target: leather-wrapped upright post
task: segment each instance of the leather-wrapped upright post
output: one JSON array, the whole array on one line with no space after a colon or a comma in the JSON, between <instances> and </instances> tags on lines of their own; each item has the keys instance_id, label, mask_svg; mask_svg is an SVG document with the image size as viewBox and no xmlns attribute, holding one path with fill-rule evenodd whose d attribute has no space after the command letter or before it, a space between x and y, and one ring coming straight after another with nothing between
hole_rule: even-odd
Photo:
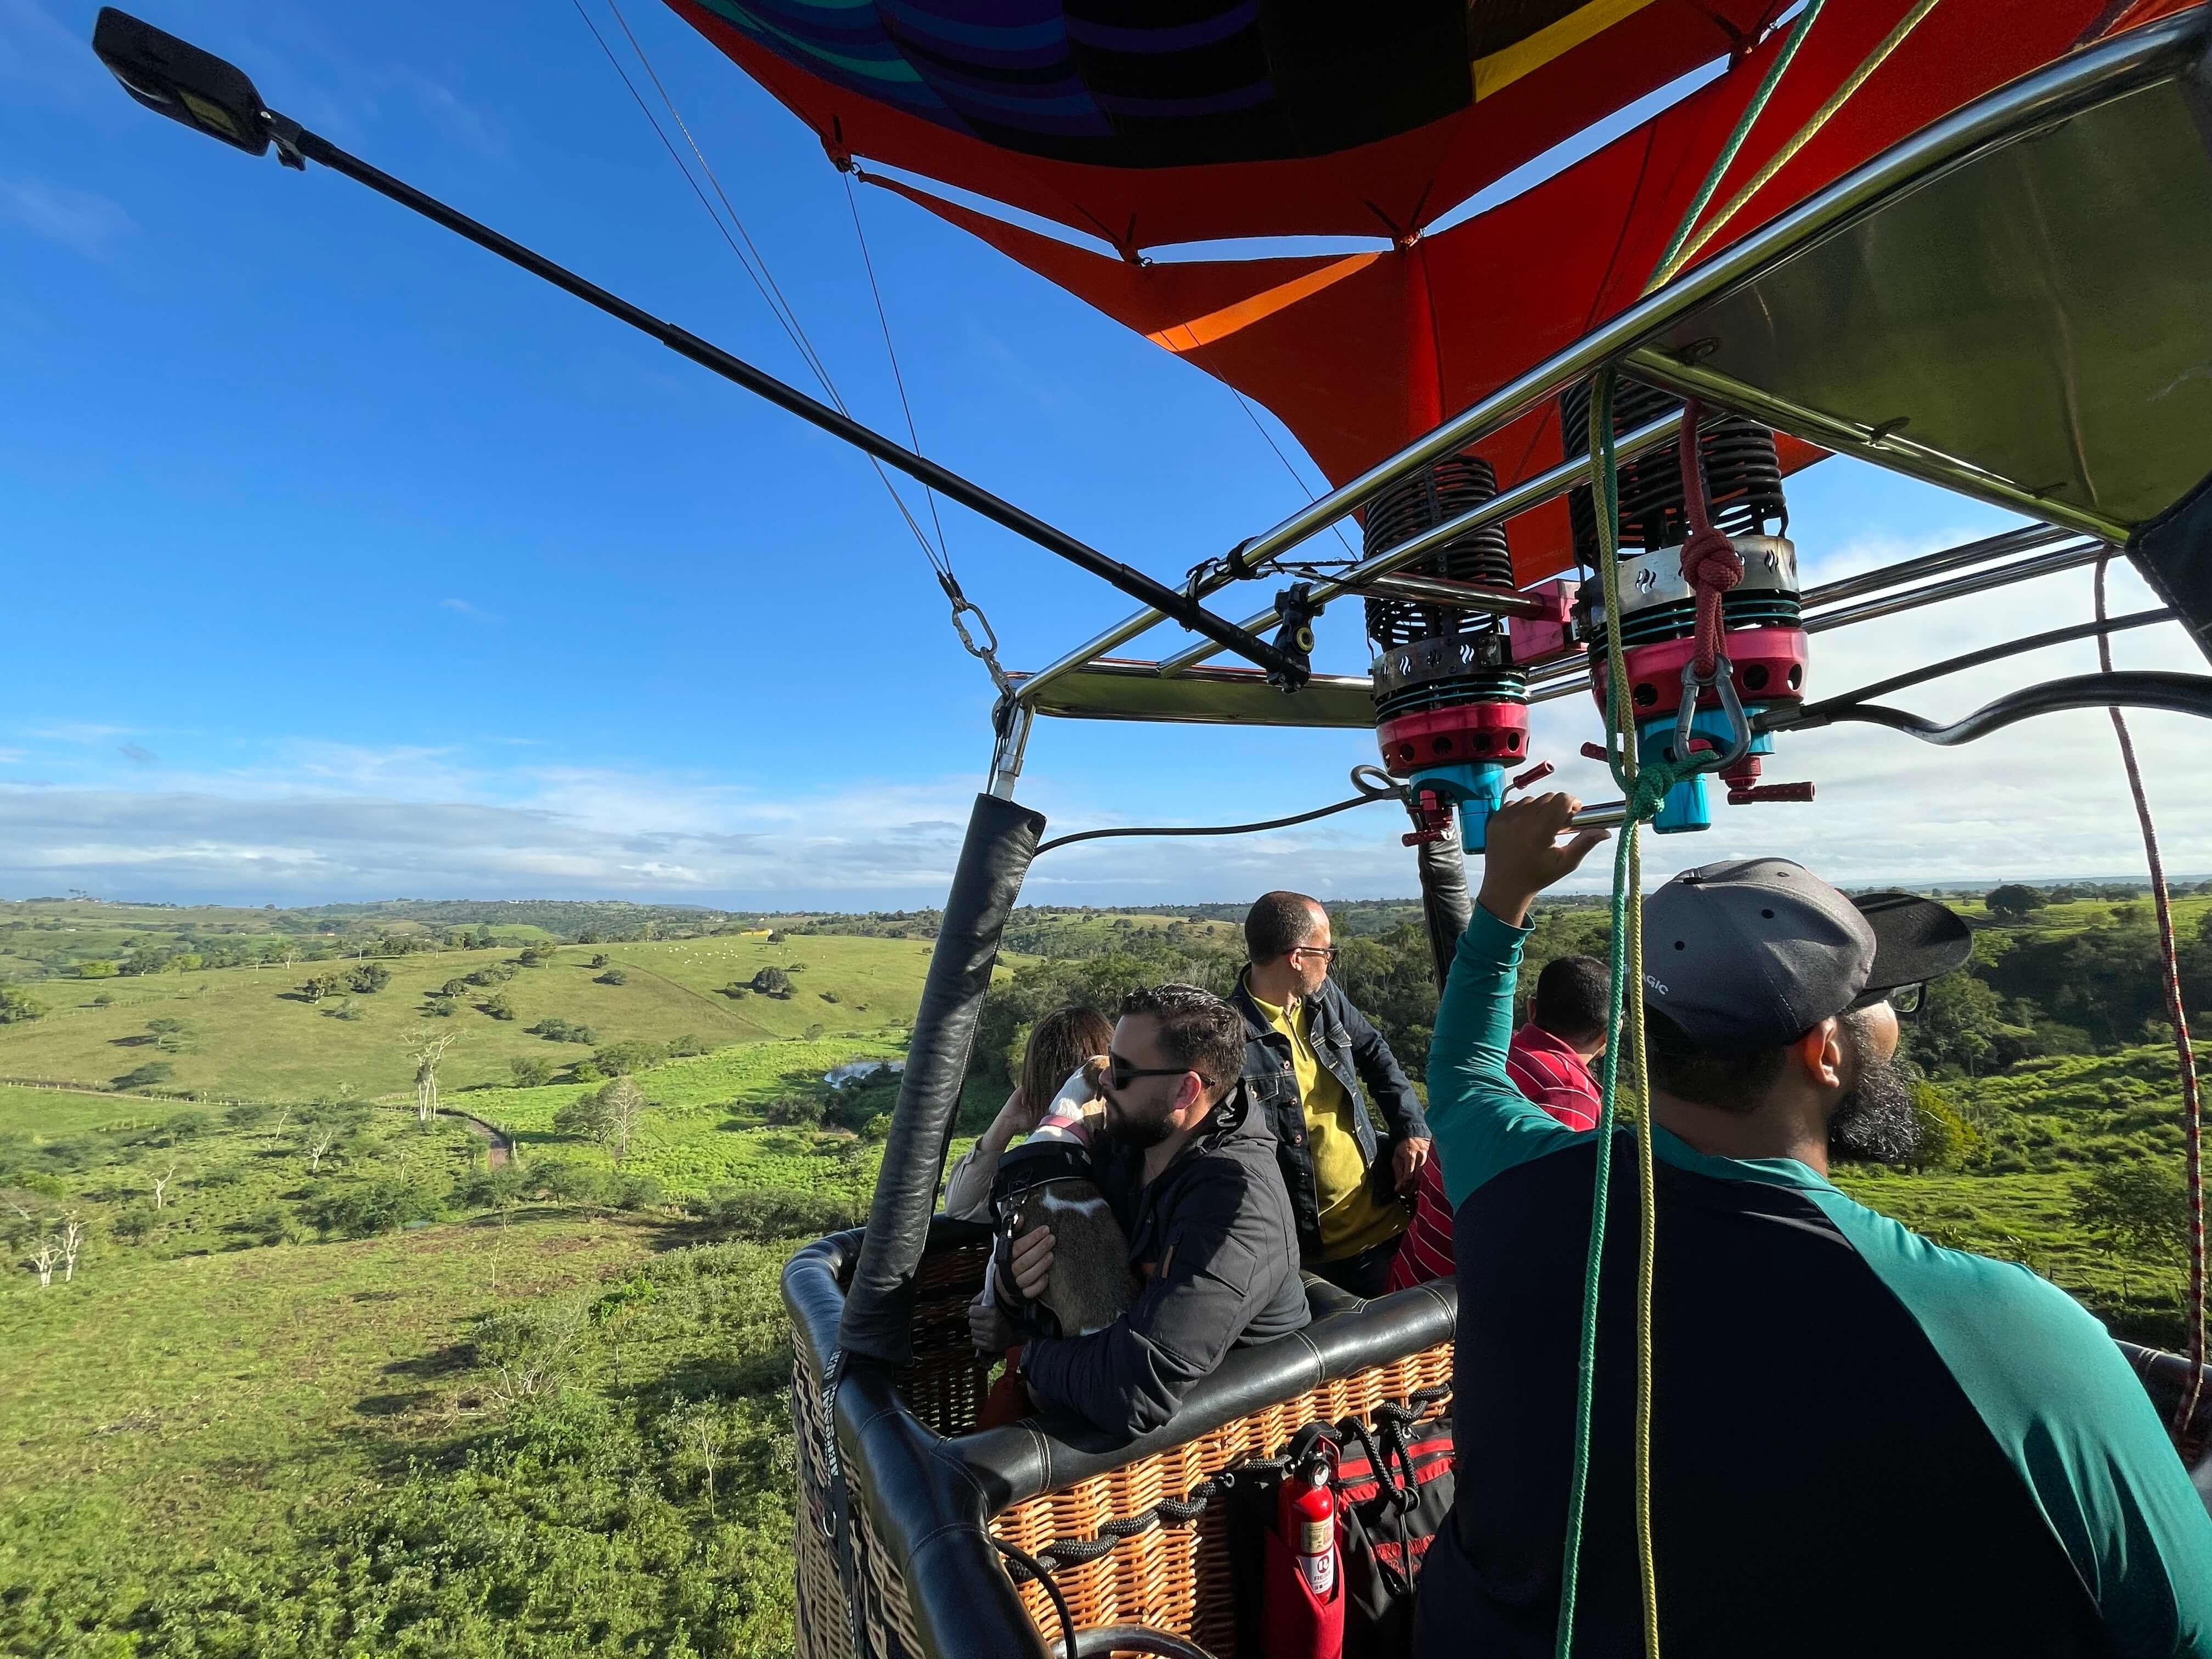
<instances>
[{"instance_id":1,"label":"leather-wrapped upright post","mask_svg":"<svg viewBox=\"0 0 2212 1659\"><path fill-rule=\"evenodd\" d=\"M922 1256L983 997L988 990L1000 939L1047 820L1042 815L1004 799L978 794L921 997L905 1068L861 1248L840 1323L840 1345L848 1361L865 1358L896 1367L910 1360L913 1277Z\"/></svg>"}]
</instances>

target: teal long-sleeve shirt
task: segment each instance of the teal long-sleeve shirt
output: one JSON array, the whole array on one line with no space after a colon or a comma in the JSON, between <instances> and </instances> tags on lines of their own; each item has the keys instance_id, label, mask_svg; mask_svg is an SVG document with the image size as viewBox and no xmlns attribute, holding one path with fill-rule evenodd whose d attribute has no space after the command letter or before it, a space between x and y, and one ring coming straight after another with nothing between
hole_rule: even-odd
<instances>
[{"instance_id":1,"label":"teal long-sleeve shirt","mask_svg":"<svg viewBox=\"0 0 2212 1659\"><path fill-rule=\"evenodd\" d=\"M1662 1617L1669 1652L2094 1654L2212 1657L2212 1522L2136 1377L2103 1328L2069 1296L2023 1268L1941 1247L1852 1200L1805 1164L1709 1157L1662 1128L1653 1136L1658 1172L1654 1506ZM1431 1045L1429 1115L1451 1204L1462 1296L1455 1387L1461 1499L1424 1591L1422 1653L1548 1653L1565 1524L1577 1341L1597 1136L1568 1129L1518 1094L1505 1066L1522 931L1477 908L1459 946ZM1590 1499L1577 1620L1593 1654L1638 1648L1631 1487L1637 1204L1631 1138L1619 1134L1601 1297Z\"/></svg>"}]
</instances>

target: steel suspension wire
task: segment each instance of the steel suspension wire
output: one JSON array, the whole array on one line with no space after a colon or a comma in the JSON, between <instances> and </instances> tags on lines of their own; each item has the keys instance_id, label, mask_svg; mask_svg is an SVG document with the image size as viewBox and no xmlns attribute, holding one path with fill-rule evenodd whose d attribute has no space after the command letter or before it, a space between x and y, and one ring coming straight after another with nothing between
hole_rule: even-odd
<instances>
[{"instance_id":1,"label":"steel suspension wire","mask_svg":"<svg viewBox=\"0 0 2212 1659\"><path fill-rule=\"evenodd\" d=\"M2163 994L2176 1047L2183 1101L2189 1236L2188 1321L2190 1375L2172 1425L2177 1439L2191 1431L2201 1393L2206 1352L2206 1238L2200 1085L2179 980L2177 943L2158 836L2130 732L2122 710L2115 705L2107 710L2117 738L2144 845L2160 937ZM2094 585L2095 615L2101 629L2106 621L2108 555L2096 564ZM2099 631L2098 644L2100 670L2109 675L2114 672L2108 631Z\"/></svg>"},{"instance_id":2,"label":"steel suspension wire","mask_svg":"<svg viewBox=\"0 0 2212 1659\"><path fill-rule=\"evenodd\" d=\"M1306 484L1288 457L1261 420L1249 400L1242 392L1231 386L1231 390L1249 419L1292 479L1301 494L1306 491ZM1358 558L1344 533L1340 521L1329 526L1349 556ZM1319 497L1308 494L1308 504Z\"/></svg>"},{"instance_id":3,"label":"steel suspension wire","mask_svg":"<svg viewBox=\"0 0 2212 1659\"><path fill-rule=\"evenodd\" d=\"M850 418L850 411L763 258L684 123L641 48L612 0L607 3L690 145L738 230L735 239L700 187L635 85L580 0L572 0L573 5L715 227L753 283L796 352L837 411ZM934 569L938 559L927 537L879 460L870 455L867 459ZM752 251L750 258L738 246L738 237Z\"/></svg>"},{"instance_id":4,"label":"steel suspension wire","mask_svg":"<svg viewBox=\"0 0 2212 1659\"><path fill-rule=\"evenodd\" d=\"M841 175L860 254L912 447L918 454L923 452L896 352L849 173ZM937 537L941 578L951 575L949 552L934 492L925 487L925 495Z\"/></svg>"}]
</instances>

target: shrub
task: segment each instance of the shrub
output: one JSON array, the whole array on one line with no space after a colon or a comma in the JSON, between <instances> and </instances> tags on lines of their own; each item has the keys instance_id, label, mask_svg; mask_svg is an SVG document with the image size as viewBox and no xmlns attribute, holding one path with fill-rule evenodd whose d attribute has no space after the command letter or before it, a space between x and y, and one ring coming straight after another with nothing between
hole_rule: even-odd
<instances>
[{"instance_id":1,"label":"shrub","mask_svg":"<svg viewBox=\"0 0 2212 1659\"><path fill-rule=\"evenodd\" d=\"M15 986L0 987L0 1024L32 1022L44 1017L48 1011L46 1005Z\"/></svg>"},{"instance_id":2,"label":"shrub","mask_svg":"<svg viewBox=\"0 0 2212 1659\"><path fill-rule=\"evenodd\" d=\"M626 971L619 968L611 968L598 976L597 982L613 987L620 987L627 983Z\"/></svg>"},{"instance_id":3,"label":"shrub","mask_svg":"<svg viewBox=\"0 0 2212 1659\"><path fill-rule=\"evenodd\" d=\"M860 1133L861 1139L866 1141L874 1142L886 1139L892 1126L892 1116L887 1113L878 1113L866 1121L861 1127Z\"/></svg>"},{"instance_id":4,"label":"shrub","mask_svg":"<svg viewBox=\"0 0 2212 1659\"><path fill-rule=\"evenodd\" d=\"M398 1231L408 1222L436 1218L443 1211L441 1197L397 1176L387 1175L316 1195L302 1206L302 1216L322 1234L357 1238Z\"/></svg>"},{"instance_id":5,"label":"shrub","mask_svg":"<svg viewBox=\"0 0 2212 1659\"><path fill-rule=\"evenodd\" d=\"M278 1109L264 1103L241 1103L230 1108L224 1115L224 1121L228 1127L242 1129L252 1129L268 1121Z\"/></svg>"},{"instance_id":6,"label":"shrub","mask_svg":"<svg viewBox=\"0 0 2212 1659\"><path fill-rule=\"evenodd\" d=\"M781 999L788 999L793 993L794 988L787 973L783 969L771 966L761 969L755 975L751 982L751 988L759 994Z\"/></svg>"},{"instance_id":7,"label":"shrub","mask_svg":"<svg viewBox=\"0 0 2212 1659\"><path fill-rule=\"evenodd\" d=\"M288 1205L272 1201L235 1222L231 1230L264 1247L298 1243L305 1237L305 1231L298 1216Z\"/></svg>"},{"instance_id":8,"label":"shrub","mask_svg":"<svg viewBox=\"0 0 2212 1659\"><path fill-rule=\"evenodd\" d=\"M365 1011L356 998L349 996L325 1011L326 1015L343 1021L356 1021L362 1018Z\"/></svg>"},{"instance_id":9,"label":"shrub","mask_svg":"<svg viewBox=\"0 0 2212 1659\"><path fill-rule=\"evenodd\" d=\"M440 988L440 994L451 998L465 997L467 994L470 981L466 977L456 976L447 980Z\"/></svg>"},{"instance_id":10,"label":"shrub","mask_svg":"<svg viewBox=\"0 0 2212 1659\"><path fill-rule=\"evenodd\" d=\"M516 1018L514 1012L503 994L495 994L479 1005L481 1011L492 1018L502 1021L511 1021Z\"/></svg>"},{"instance_id":11,"label":"shrub","mask_svg":"<svg viewBox=\"0 0 2212 1659\"><path fill-rule=\"evenodd\" d=\"M777 1188L752 1190L718 1186L702 1200L693 1200L691 1206L714 1230L730 1238L764 1243L818 1236L858 1225L866 1214L854 1200L840 1196Z\"/></svg>"},{"instance_id":12,"label":"shrub","mask_svg":"<svg viewBox=\"0 0 2212 1659\"><path fill-rule=\"evenodd\" d=\"M115 976L118 971L117 963L107 959L86 959L76 965L76 977L87 980L104 979Z\"/></svg>"},{"instance_id":13,"label":"shrub","mask_svg":"<svg viewBox=\"0 0 2212 1659\"><path fill-rule=\"evenodd\" d=\"M805 1040L811 1042L818 1040L823 1036L825 1028L818 1022L808 1025L803 1034Z\"/></svg>"},{"instance_id":14,"label":"shrub","mask_svg":"<svg viewBox=\"0 0 2212 1659\"><path fill-rule=\"evenodd\" d=\"M840 1003L842 1000L838 993L832 991L827 991L819 994L820 1000L827 1003L834 1005Z\"/></svg>"},{"instance_id":15,"label":"shrub","mask_svg":"<svg viewBox=\"0 0 2212 1659\"><path fill-rule=\"evenodd\" d=\"M606 952L596 952L589 959L588 967L594 969L605 969L610 965L611 958Z\"/></svg>"},{"instance_id":16,"label":"shrub","mask_svg":"<svg viewBox=\"0 0 2212 1659\"><path fill-rule=\"evenodd\" d=\"M550 945L535 945L524 948L516 958L521 967L535 969L550 965L557 960L556 951Z\"/></svg>"},{"instance_id":17,"label":"shrub","mask_svg":"<svg viewBox=\"0 0 2212 1659\"><path fill-rule=\"evenodd\" d=\"M344 982L350 990L365 994L379 992L389 983L392 973L380 963L364 962L356 966L345 977Z\"/></svg>"},{"instance_id":18,"label":"shrub","mask_svg":"<svg viewBox=\"0 0 2212 1659\"><path fill-rule=\"evenodd\" d=\"M610 1075L625 1075L650 1066L665 1057L665 1049L660 1045L631 1038L607 1045L595 1050L592 1059L602 1072Z\"/></svg>"},{"instance_id":19,"label":"shrub","mask_svg":"<svg viewBox=\"0 0 2212 1659\"><path fill-rule=\"evenodd\" d=\"M570 1070L571 1081L580 1084L597 1083L604 1080L606 1074L593 1060L588 1058L574 1062Z\"/></svg>"},{"instance_id":20,"label":"shrub","mask_svg":"<svg viewBox=\"0 0 2212 1659\"><path fill-rule=\"evenodd\" d=\"M210 1124L207 1113L194 1110L175 1114L165 1120L160 1127L163 1137L172 1142L194 1138L206 1132Z\"/></svg>"},{"instance_id":21,"label":"shrub","mask_svg":"<svg viewBox=\"0 0 2212 1659\"><path fill-rule=\"evenodd\" d=\"M565 1018L558 1016L549 1016L540 1020L538 1024L528 1029L531 1034L539 1036L551 1041L567 1041L570 1034L570 1024Z\"/></svg>"},{"instance_id":22,"label":"shrub","mask_svg":"<svg viewBox=\"0 0 2212 1659\"><path fill-rule=\"evenodd\" d=\"M769 1103L763 1109L763 1122L774 1127L817 1126L823 1121L825 1111L824 1103L817 1097L799 1096Z\"/></svg>"},{"instance_id":23,"label":"shrub","mask_svg":"<svg viewBox=\"0 0 2212 1659\"><path fill-rule=\"evenodd\" d=\"M553 1067L550 1062L541 1059L515 1058L508 1061L514 1086L526 1088L543 1087L552 1080Z\"/></svg>"},{"instance_id":24,"label":"shrub","mask_svg":"<svg viewBox=\"0 0 2212 1659\"><path fill-rule=\"evenodd\" d=\"M439 994L429 998L426 1005L426 1012L434 1017L443 1018L452 1018L457 1016L460 1005L456 998Z\"/></svg>"},{"instance_id":25,"label":"shrub","mask_svg":"<svg viewBox=\"0 0 2212 1659\"><path fill-rule=\"evenodd\" d=\"M112 1236L127 1243L142 1244L156 1227L156 1218L150 1210L140 1206L125 1210L114 1217L109 1224Z\"/></svg>"},{"instance_id":26,"label":"shrub","mask_svg":"<svg viewBox=\"0 0 2212 1659\"><path fill-rule=\"evenodd\" d=\"M710 1052L709 1047L695 1035L687 1033L670 1042L665 1047L665 1053L670 1058L690 1057L702 1055Z\"/></svg>"}]
</instances>

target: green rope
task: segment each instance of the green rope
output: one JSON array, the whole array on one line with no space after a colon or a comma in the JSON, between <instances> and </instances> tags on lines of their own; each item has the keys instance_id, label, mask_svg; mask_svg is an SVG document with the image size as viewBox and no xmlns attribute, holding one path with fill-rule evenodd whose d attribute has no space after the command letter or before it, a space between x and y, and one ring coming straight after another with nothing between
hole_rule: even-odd
<instances>
[{"instance_id":1,"label":"green rope","mask_svg":"<svg viewBox=\"0 0 2212 1659\"><path fill-rule=\"evenodd\" d=\"M1754 93L1686 212L1669 244L1655 265L1644 293L1647 295L1672 275L1672 265L1723 180L1823 6L1825 0L1808 0L1790 34Z\"/></svg>"},{"instance_id":2,"label":"green rope","mask_svg":"<svg viewBox=\"0 0 2212 1659\"><path fill-rule=\"evenodd\" d=\"M1589 439L1600 548L1599 567L1608 626L1607 724L1610 765L1626 797L1626 813L1615 855L1606 1052L1577 1361L1576 1425L1554 1659L1571 1656L1590 1462L1596 1340L1613 1134L1618 1123L1624 1013L1632 959L1628 906L1638 888L1638 830L1659 808L1669 789L1697 769L1693 765L1638 761L1620 631L1618 469L1613 430L1615 374L1609 368L1595 377L1590 403ZM1651 1592L1646 1560L1647 1638L1651 1634ZM1648 1534L1648 1517L1639 1504L1639 1532Z\"/></svg>"}]
</instances>

